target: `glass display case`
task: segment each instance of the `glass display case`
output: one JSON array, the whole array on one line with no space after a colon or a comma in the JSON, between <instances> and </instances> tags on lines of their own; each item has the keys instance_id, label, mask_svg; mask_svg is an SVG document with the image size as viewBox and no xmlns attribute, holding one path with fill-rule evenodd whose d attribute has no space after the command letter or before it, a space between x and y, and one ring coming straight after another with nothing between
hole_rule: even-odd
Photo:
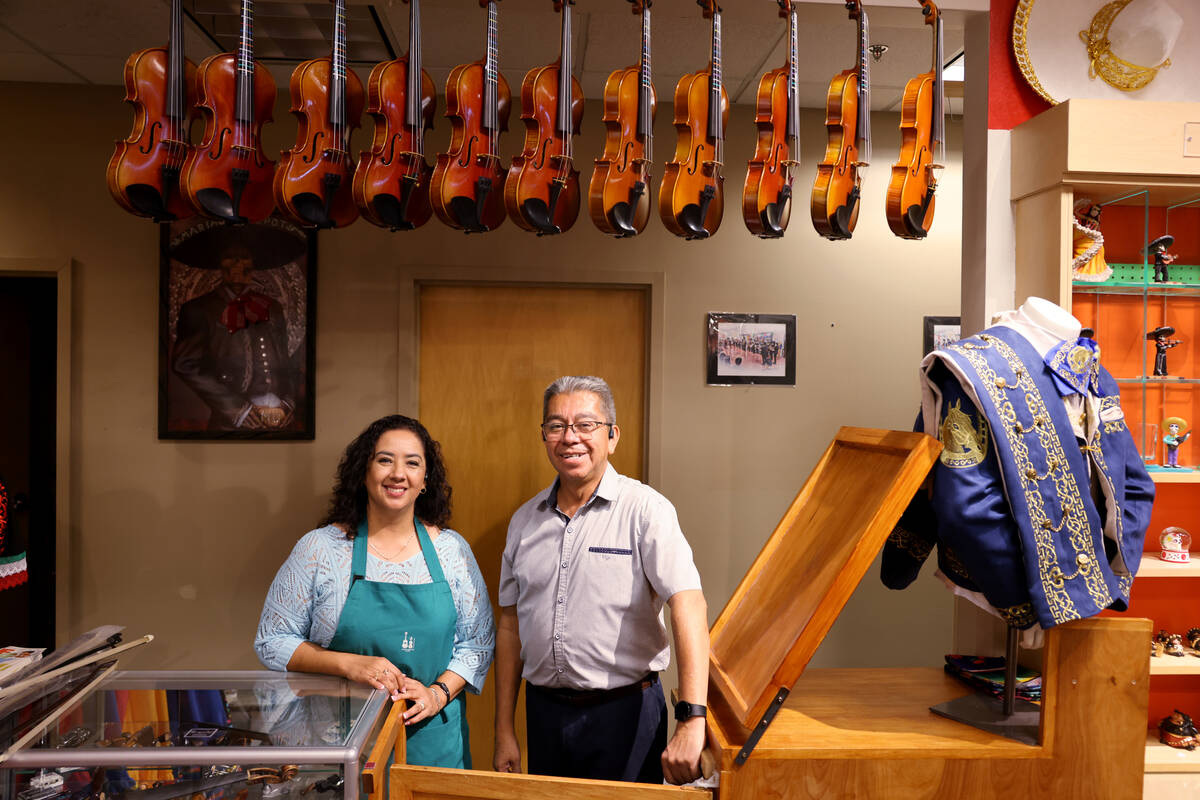
<instances>
[{"instance_id":1,"label":"glass display case","mask_svg":"<svg viewBox=\"0 0 1200 800\"><path fill-rule=\"evenodd\" d=\"M360 795L358 778L387 704L387 694L331 676L261 671L116 671L97 683L85 682L72 693L61 687L32 699L8 713L0 730L0 752L33 732L33 740L9 753L0 766L0 797L28 800L111 798L162 800L175 797L244 799L297 797L357 799Z\"/></svg>"}]
</instances>

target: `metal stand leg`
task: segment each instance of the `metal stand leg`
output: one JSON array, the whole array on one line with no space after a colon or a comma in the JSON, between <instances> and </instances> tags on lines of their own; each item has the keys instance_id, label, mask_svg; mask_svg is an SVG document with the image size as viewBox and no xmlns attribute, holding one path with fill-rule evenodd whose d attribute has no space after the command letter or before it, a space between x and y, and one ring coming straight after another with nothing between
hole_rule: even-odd
<instances>
[{"instance_id":1,"label":"metal stand leg","mask_svg":"<svg viewBox=\"0 0 1200 800\"><path fill-rule=\"evenodd\" d=\"M1016 629L1010 626L1007 631L1006 642L1005 683L1003 697L999 699L977 692L931 707L932 713L993 733L1024 743L1034 745L1038 743L1040 716L1040 707L1025 700L1016 698L1016 675L1018 634Z\"/></svg>"}]
</instances>

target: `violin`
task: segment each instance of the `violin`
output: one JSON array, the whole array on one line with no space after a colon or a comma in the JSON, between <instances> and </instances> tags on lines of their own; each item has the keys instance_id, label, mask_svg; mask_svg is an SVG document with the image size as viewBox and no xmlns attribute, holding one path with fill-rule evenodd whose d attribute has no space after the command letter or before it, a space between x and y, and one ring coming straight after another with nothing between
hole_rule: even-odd
<instances>
[{"instance_id":1,"label":"violin","mask_svg":"<svg viewBox=\"0 0 1200 800\"><path fill-rule=\"evenodd\" d=\"M857 221L860 208L862 169L869 165L871 140L870 131L870 81L867 57L869 42L868 16L858 0L850 0L846 4L850 19L857 21L858 38L856 66L840 73L832 79L827 95L826 122L828 142L824 157L818 166L818 172L811 195L811 215L814 226L819 234L832 240L850 239Z\"/></svg>"},{"instance_id":2,"label":"violin","mask_svg":"<svg viewBox=\"0 0 1200 800\"><path fill-rule=\"evenodd\" d=\"M135 117L132 131L126 139L118 141L106 169L108 188L116 202L128 212L160 222L190 217L195 213L180 190L180 175L191 147L190 138L194 100L192 90L196 66L184 57L181 0L171 0L169 41L166 47L144 49L134 53L127 59L124 69L126 100L134 107Z\"/></svg>"},{"instance_id":3,"label":"violin","mask_svg":"<svg viewBox=\"0 0 1200 800\"><path fill-rule=\"evenodd\" d=\"M573 165L573 136L577 135L584 111L584 99L580 83L572 76L571 10L575 0L554 0L554 10L562 15L560 58L551 64L529 70L522 83L522 119L525 124L525 139L522 153L513 159L504 188L506 210L518 226L541 236L561 233L569 229L577 219L580 203L579 174Z\"/></svg>"},{"instance_id":4,"label":"violin","mask_svg":"<svg viewBox=\"0 0 1200 800\"><path fill-rule=\"evenodd\" d=\"M363 91L361 81L354 72L347 69L345 0L335 0L334 40L331 56L306 61L297 66L290 79L291 111L299 120L296 145L281 155L273 185L276 203L280 211L297 224L322 228L339 228L352 223L358 216L351 185L355 164L349 153L350 135L359 123L363 108Z\"/></svg>"},{"instance_id":5,"label":"violin","mask_svg":"<svg viewBox=\"0 0 1200 800\"><path fill-rule=\"evenodd\" d=\"M723 161L724 133L729 111L728 97L722 83L721 39L721 10L713 0L697 0L705 18L712 20L711 59L708 68L684 76L678 81L674 96L674 122L677 132L677 144L674 159L665 166L659 197L659 211L665 227L671 232L686 239L706 238L717 232L723 215Z\"/></svg>"},{"instance_id":6,"label":"violin","mask_svg":"<svg viewBox=\"0 0 1200 800\"><path fill-rule=\"evenodd\" d=\"M272 214L275 207L272 185L275 163L267 158L261 146L261 127L271 120L276 94L275 83L268 70L254 60L253 39L253 0L242 0L239 52L213 55L204 60L197 71L196 84L200 98L198 104L206 123L201 144L190 153L183 170L183 187L188 200L202 214L232 223L258 222Z\"/></svg>"},{"instance_id":7,"label":"violin","mask_svg":"<svg viewBox=\"0 0 1200 800\"><path fill-rule=\"evenodd\" d=\"M612 72L605 83L603 121L607 130L602 158L597 158L589 187L589 211L594 224L603 232L623 238L636 235L644 230L650 215L650 193L653 129L656 100L651 78L650 47L650 9L653 0L631 0L634 15L640 15L642 22L642 50L639 64Z\"/></svg>"},{"instance_id":8,"label":"violin","mask_svg":"<svg viewBox=\"0 0 1200 800\"><path fill-rule=\"evenodd\" d=\"M907 82L903 95L900 127L902 143L899 158L893 166L886 198L886 214L889 226L898 237L909 239L920 239L926 237L933 222L937 181L936 170L943 168L945 161L945 147L942 20L939 10L932 0L920 0L926 24L933 26L933 63L930 71L914 77Z\"/></svg>"},{"instance_id":9,"label":"violin","mask_svg":"<svg viewBox=\"0 0 1200 800\"><path fill-rule=\"evenodd\" d=\"M507 81L498 71L498 23L497 0L480 0L480 5L488 10L486 56L479 61L454 67L446 80L446 117L451 120L452 135L448 152L438 153L432 177L430 194L433 211L444 224L468 233L493 230L505 221L506 211L503 197L506 171L498 153L499 135L507 129L511 97Z\"/></svg>"},{"instance_id":10,"label":"violin","mask_svg":"<svg viewBox=\"0 0 1200 800\"><path fill-rule=\"evenodd\" d=\"M795 3L790 0L778 0L781 17L787 20L789 39L789 56L784 66L767 72L760 79L756 99L756 123L758 138L754 156L749 162L742 197L743 220L751 233L762 238L779 238L783 235L790 219L793 172L799 165L798 40Z\"/></svg>"},{"instance_id":11,"label":"violin","mask_svg":"<svg viewBox=\"0 0 1200 800\"><path fill-rule=\"evenodd\" d=\"M392 230L411 230L424 224L432 215L429 192L432 168L425 159L423 145L425 131L433 127L436 99L433 81L422 68L419 0L404 0L410 4L409 50L406 56L378 64L372 70L367 83L368 100L367 111L375 121L374 136L371 150L362 152L354 175L353 196L361 214L368 222Z\"/></svg>"}]
</instances>

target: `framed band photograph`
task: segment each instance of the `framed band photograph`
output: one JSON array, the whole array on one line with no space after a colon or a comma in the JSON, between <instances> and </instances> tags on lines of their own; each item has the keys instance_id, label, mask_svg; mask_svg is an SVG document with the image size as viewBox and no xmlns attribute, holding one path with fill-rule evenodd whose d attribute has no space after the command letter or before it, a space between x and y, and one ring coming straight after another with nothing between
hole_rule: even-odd
<instances>
[{"instance_id":1,"label":"framed band photograph","mask_svg":"<svg viewBox=\"0 0 1200 800\"><path fill-rule=\"evenodd\" d=\"M957 316L924 316L923 321L923 355L958 341L961 337L961 319Z\"/></svg>"},{"instance_id":2,"label":"framed band photograph","mask_svg":"<svg viewBox=\"0 0 1200 800\"><path fill-rule=\"evenodd\" d=\"M220 221L194 218L160 225L159 439L226 440L310 440L314 438L314 362L316 235L274 216L260 223L232 226Z\"/></svg>"},{"instance_id":3,"label":"framed band photograph","mask_svg":"<svg viewBox=\"0 0 1200 800\"><path fill-rule=\"evenodd\" d=\"M773 385L796 386L796 315L709 312L707 316L706 335L707 361L706 385L717 386L744 385Z\"/></svg>"}]
</instances>

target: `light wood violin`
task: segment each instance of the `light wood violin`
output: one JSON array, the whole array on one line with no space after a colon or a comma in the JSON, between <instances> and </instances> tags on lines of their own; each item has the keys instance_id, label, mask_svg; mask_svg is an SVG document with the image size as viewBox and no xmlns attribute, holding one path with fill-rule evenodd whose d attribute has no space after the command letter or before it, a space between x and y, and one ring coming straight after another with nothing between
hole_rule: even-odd
<instances>
[{"instance_id":1,"label":"light wood violin","mask_svg":"<svg viewBox=\"0 0 1200 800\"><path fill-rule=\"evenodd\" d=\"M851 0L845 4L851 19L857 22L858 39L856 65L833 78L827 94L826 119L828 142L824 157L818 166L818 172L811 196L811 218L818 233L831 240L843 240L851 237L859 215L862 175L870 160L871 137L870 126L870 80L868 59L869 41L868 17L859 0Z\"/></svg>"},{"instance_id":2,"label":"light wood violin","mask_svg":"<svg viewBox=\"0 0 1200 800\"><path fill-rule=\"evenodd\" d=\"M363 108L363 87L357 75L347 67L347 45L345 0L334 0L335 10L333 49L330 56L302 62L293 72L290 81L291 111L299 120L296 145L281 155L273 186L277 206L283 214L298 224L320 228L341 228L358 219L358 210L353 198L352 183L355 164L349 150L352 131L358 127Z\"/></svg>"},{"instance_id":3,"label":"light wood violin","mask_svg":"<svg viewBox=\"0 0 1200 800\"><path fill-rule=\"evenodd\" d=\"M603 121L607 130L603 156L597 159L589 187L589 211L594 224L603 232L623 238L633 236L643 231L649 219L651 207L650 191L653 133L656 99L651 79L650 0L628 0L632 5L633 13L642 17L642 49L639 64L611 72L605 84Z\"/></svg>"},{"instance_id":4,"label":"light wood violin","mask_svg":"<svg viewBox=\"0 0 1200 800\"><path fill-rule=\"evenodd\" d=\"M373 68L367 83L368 102L366 111L374 120L374 136L370 151L361 151L353 182L353 195L362 217L371 223L394 231L412 230L426 223L432 215L429 192L432 170L424 155L424 133L432 128L436 104L436 93L432 79L422 68L420 17L420 0L405 0L410 5L408 54L399 58L378 64Z\"/></svg>"},{"instance_id":5,"label":"light wood violin","mask_svg":"<svg viewBox=\"0 0 1200 800\"><path fill-rule=\"evenodd\" d=\"M169 41L166 47L150 48L133 53L126 61L124 69L126 92L125 101L134 106L135 116L132 131L126 139L117 142L106 169L107 186L115 201L128 212L160 222L189 217L196 213L181 191L181 172L191 148L190 131L194 116L194 87L195 65L184 57L181 0L171 0Z\"/></svg>"},{"instance_id":6,"label":"light wood violin","mask_svg":"<svg viewBox=\"0 0 1200 800\"><path fill-rule=\"evenodd\" d=\"M788 21L789 55L785 66L767 72L760 78L756 103L757 146L754 156L749 162L742 198L743 219L750 233L763 238L779 238L783 235L790 219L793 176L800 161L798 79L798 40L795 3L790 0L778 0L780 16Z\"/></svg>"},{"instance_id":7,"label":"light wood violin","mask_svg":"<svg viewBox=\"0 0 1200 800\"><path fill-rule=\"evenodd\" d=\"M717 232L723 215L723 156L725 131L730 103L722 82L722 11L713 0L697 0L705 18L712 19L711 60L708 68L683 76L677 84L674 97L674 122L677 132L677 144L674 159L666 165L659 197L660 216L669 231L686 239L707 238Z\"/></svg>"},{"instance_id":8,"label":"light wood violin","mask_svg":"<svg viewBox=\"0 0 1200 800\"><path fill-rule=\"evenodd\" d=\"M479 61L454 67L449 74L446 85L446 116L451 120L452 134L448 151L437 155L431 183L431 202L434 212L443 223L467 233L490 231L502 224L506 216L503 193L507 171L499 155L500 132L507 130L511 99L507 80L499 73L497 0L480 0L480 5L488 11L486 56Z\"/></svg>"},{"instance_id":9,"label":"light wood violin","mask_svg":"<svg viewBox=\"0 0 1200 800\"><path fill-rule=\"evenodd\" d=\"M551 64L530 70L522 82L522 118L525 124L525 139L522 153L514 158L505 183L505 204L508 213L519 227L543 236L561 233L572 227L578 215L580 203L579 172L574 166L573 139L578 133L584 110L584 99L581 86L572 74L571 10L575 0L554 0L554 7L562 16L559 60Z\"/></svg>"},{"instance_id":10,"label":"light wood violin","mask_svg":"<svg viewBox=\"0 0 1200 800\"><path fill-rule=\"evenodd\" d=\"M272 120L276 91L275 83L267 69L254 60L253 18L254 8L252 0L242 0L238 51L213 55L204 60L197 71L196 82L205 128L201 143L188 157L183 174L184 191L192 205L204 215L231 223L258 222L271 215L275 208L272 184L276 163L265 155L261 142L262 125Z\"/></svg>"},{"instance_id":11,"label":"light wood violin","mask_svg":"<svg viewBox=\"0 0 1200 800\"><path fill-rule=\"evenodd\" d=\"M942 18L939 10L932 0L920 0L926 24L933 26L933 61L931 70L909 80L903 94L900 128L902 141L899 158L892 168L886 199L886 215L890 229L899 237L909 239L925 239L933 222L937 181L936 171L945 165L945 143Z\"/></svg>"}]
</instances>

